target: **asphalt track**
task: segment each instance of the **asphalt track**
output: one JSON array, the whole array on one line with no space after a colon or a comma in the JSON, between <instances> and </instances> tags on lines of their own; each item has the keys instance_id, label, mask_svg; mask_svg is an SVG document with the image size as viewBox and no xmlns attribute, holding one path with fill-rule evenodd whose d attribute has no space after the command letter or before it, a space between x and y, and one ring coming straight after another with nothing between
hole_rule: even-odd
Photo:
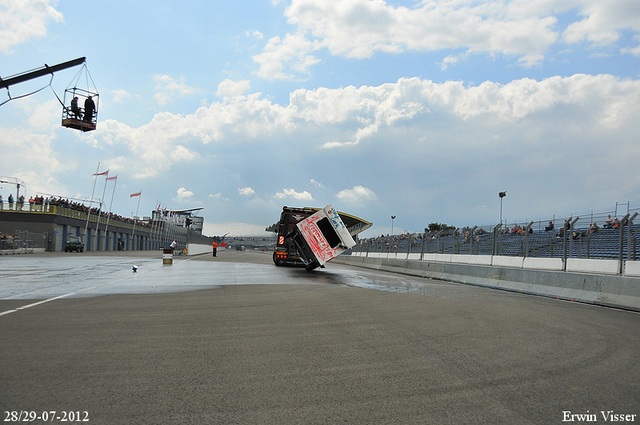
<instances>
[{"instance_id":1,"label":"asphalt track","mask_svg":"<svg viewBox=\"0 0 640 425\"><path fill-rule=\"evenodd\" d=\"M43 412L56 411L54 423L78 417L94 424L551 424L588 421L606 422L602 412L614 412L621 423L640 423L640 315L636 313L331 264L315 272L273 266L267 254L222 251L219 257L177 258L171 266L162 266L159 253L135 255L42 254L0 258L0 406L4 423L14 422L11 412L33 412L42 419Z\"/></svg>"}]
</instances>

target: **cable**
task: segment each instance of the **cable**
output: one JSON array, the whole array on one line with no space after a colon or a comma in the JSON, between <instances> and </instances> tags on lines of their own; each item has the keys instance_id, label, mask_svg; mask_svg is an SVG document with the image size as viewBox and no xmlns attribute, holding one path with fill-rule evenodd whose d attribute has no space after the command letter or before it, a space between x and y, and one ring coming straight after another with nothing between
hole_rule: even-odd
<instances>
[{"instance_id":1,"label":"cable","mask_svg":"<svg viewBox=\"0 0 640 425\"><path fill-rule=\"evenodd\" d=\"M9 98L5 101L1 103L0 102L0 106L2 106L10 101L14 100L19 99L33 95L47 88L48 87L50 87L54 77L54 74L51 74L51 79L48 85L45 86L39 89L32 92L21 95L20 96L12 97L9 90L9 87L6 87ZM60 100L59 97L58 100ZM56 96L57 98L57 93Z\"/></svg>"}]
</instances>

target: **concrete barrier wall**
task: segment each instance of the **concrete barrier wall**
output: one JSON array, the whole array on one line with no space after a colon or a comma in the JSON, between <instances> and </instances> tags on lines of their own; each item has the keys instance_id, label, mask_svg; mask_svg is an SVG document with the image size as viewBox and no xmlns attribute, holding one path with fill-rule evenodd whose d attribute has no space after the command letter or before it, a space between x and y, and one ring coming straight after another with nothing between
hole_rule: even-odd
<instances>
[{"instance_id":1,"label":"concrete barrier wall","mask_svg":"<svg viewBox=\"0 0 640 425\"><path fill-rule=\"evenodd\" d=\"M627 261L625 264L625 269L624 271L626 276L640 276L640 261Z\"/></svg>"},{"instance_id":2,"label":"concrete barrier wall","mask_svg":"<svg viewBox=\"0 0 640 425\"><path fill-rule=\"evenodd\" d=\"M213 249L212 245L208 245L194 244L189 243L188 245L187 243L187 255L196 255L206 253L212 253Z\"/></svg>"},{"instance_id":3,"label":"concrete barrier wall","mask_svg":"<svg viewBox=\"0 0 640 425\"><path fill-rule=\"evenodd\" d=\"M524 259L523 264L523 268L527 269L531 269L557 271L563 271L563 262L561 258L535 258L529 257Z\"/></svg>"},{"instance_id":4,"label":"concrete barrier wall","mask_svg":"<svg viewBox=\"0 0 640 425\"><path fill-rule=\"evenodd\" d=\"M520 257L498 256L493 256L492 265L498 267L523 268L524 257Z\"/></svg>"},{"instance_id":5,"label":"concrete barrier wall","mask_svg":"<svg viewBox=\"0 0 640 425\"><path fill-rule=\"evenodd\" d=\"M619 268L619 260L597 260L581 259L569 258L567 261L567 272L578 272L602 274L611 274L615 275L618 274Z\"/></svg>"},{"instance_id":6,"label":"concrete barrier wall","mask_svg":"<svg viewBox=\"0 0 640 425\"><path fill-rule=\"evenodd\" d=\"M488 266L492 264L492 256L488 255L472 255L468 254L464 255L461 254L452 256L452 262L457 263L465 264L484 265Z\"/></svg>"},{"instance_id":7,"label":"concrete barrier wall","mask_svg":"<svg viewBox=\"0 0 640 425\"><path fill-rule=\"evenodd\" d=\"M640 311L640 278L636 277L579 272L528 269L523 267L514 267L467 264L451 262L412 261L382 258L372 258L370 254L368 258L357 256L340 256L335 261L380 270L473 285L506 290L528 294L533 294L562 299L616 307ZM573 265L577 270L586 268L578 262ZM548 267L554 266L549 262Z\"/></svg>"},{"instance_id":8,"label":"concrete barrier wall","mask_svg":"<svg viewBox=\"0 0 640 425\"><path fill-rule=\"evenodd\" d=\"M520 268L536 270L563 271L563 260L559 258L546 258L503 256L455 254L424 253L422 262L447 263L493 266L498 267ZM581 273L611 274L618 275L619 264L618 260L584 259L569 258L567 262L567 271ZM420 254L414 253L409 254L403 253L375 253L357 252L350 256L355 257L381 258L390 259L420 261ZM628 276L640 277L640 262L628 261L623 273Z\"/></svg>"}]
</instances>

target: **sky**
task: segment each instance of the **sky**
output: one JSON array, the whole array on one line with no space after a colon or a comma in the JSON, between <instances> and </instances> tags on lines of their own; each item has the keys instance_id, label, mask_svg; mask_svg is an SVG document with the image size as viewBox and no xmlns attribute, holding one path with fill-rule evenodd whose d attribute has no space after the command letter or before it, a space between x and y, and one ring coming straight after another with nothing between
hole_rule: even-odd
<instances>
[{"instance_id":1,"label":"sky","mask_svg":"<svg viewBox=\"0 0 640 425\"><path fill-rule=\"evenodd\" d=\"M501 212L507 222L544 219L577 212L612 210L619 201L637 209L640 198L640 1L636 0L498 0L384 1L378 0L128 1L90 2L43 0L0 0L0 78L86 56L86 64L0 90L0 111L0 176L20 178L25 196L45 194L75 199L103 198L115 214L147 216L157 207L173 209L202 208L205 235L258 235L278 220L282 206L328 206L375 223L363 236L420 231L434 222L457 226L498 224ZM65 89L75 86L99 93L97 130L85 133L60 126ZM6 200L16 187L2 183L0 192ZM111 182L92 174L108 170ZM18 99L14 98L44 87L43 91ZM508 191L501 206L500 191Z\"/></svg>"}]
</instances>

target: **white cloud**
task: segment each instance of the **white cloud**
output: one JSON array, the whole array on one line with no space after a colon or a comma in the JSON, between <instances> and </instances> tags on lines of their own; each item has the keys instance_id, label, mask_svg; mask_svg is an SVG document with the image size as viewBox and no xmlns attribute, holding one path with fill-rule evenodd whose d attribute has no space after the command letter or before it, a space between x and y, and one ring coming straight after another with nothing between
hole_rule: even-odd
<instances>
[{"instance_id":1,"label":"white cloud","mask_svg":"<svg viewBox=\"0 0 640 425\"><path fill-rule=\"evenodd\" d=\"M311 179L310 182L317 187L323 188L324 186L323 184L319 182L314 179Z\"/></svg>"},{"instance_id":2,"label":"white cloud","mask_svg":"<svg viewBox=\"0 0 640 425\"><path fill-rule=\"evenodd\" d=\"M319 61L312 53L325 48L333 55L355 58L370 58L375 52L397 53L408 51L432 51L464 48L471 52L499 53L519 57L520 63L530 67L543 59L545 50L558 39L559 35L555 30L557 19L546 14L550 11L545 9L523 15L522 11L510 3L506 13L502 2L426 2L417 8L395 7L380 0L347 0L340 2L329 0L294 0L285 13L290 23L297 26L297 32L271 38L262 53L252 58L261 66L256 75L268 79L290 79L294 76L284 70L288 67L298 72L307 72L309 67Z\"/></svg>"},{"instance_id":3,"label":"white cloud","mask_svg":"<svg viewBox=\"0 0 640 425\"><path fill-rule=\"evenodd\" d=\"M23 106L30 105L33 109L27 121L31 126L32 128L40 131L51 130L58 127L60 116L60 103L55 99L44 103L26 102Z\"/></svg>"},{"instance_id":4,"label":"white cloud","mask_svg":"<svg viewBox=\"0 0 640 425\"><path fill-rule=\"evenodd\" d=\"M621 49L621 53L625 53L634 55L635 56L640 56L640 45L636 46L638 47L629 47L623 48ZM640 44L640 34L636 34L633 38L635 42L639 42Z\"/></svg>"},{"instance_id":5,"label":"white cloud","mask_svg":"<svg viewBox=\"0 0 640 425\"><path fill-rule=\"evenodd\" d=\"M450 65L453 65L457 63L461 60L462 56L463 55L450 55L446 57L445 57L441 63L439 63L440 66L442 70L446 70Z\"/></svg>"},{"instance_id":6,"label":"white cloud","mask_svg":"<svg viewBox=\"0 0 640 425\"><path fill-rule=\"evenodd\" d=\"M376 201L378 198L376 194L371 190L362 186L358 185L353 187L352 189L346 189L339 192L336 196L340 201L351 204L354 204L372 201Z\"/></svg>"},{"instance_id":7,"label":"white cloud","mask_svg":"<svg viewBox=\"0 0 640 425\"><path fill-rule=\"evenodd\" d=\"M282 192L278 192L274 195L277 199L281 199L292 198L298 200L312 201L313 199L312 195L308 191L297 192L291 188L286 188Z\"/></svg>"},{"instance_id":8,"label":"white cloud","mask_svg":"<svg viewBox=\"0 0 640 425\"><path fill-rule=\"evenodd\" d=\"M117 90L112 90L111 92L113 95L113 102L116 103L122 103L126 100L132 98L133 96L125 90L121 89Z\"/></svg>"},{"instance_id":9,"label":"white cloud","mask_svg":"<svg viewBox=\"0 0 640 425\"><path fill-rule=\"evenodd\" d=\"M467 53L447 55L441 63L442 69L475 53L501 54L516 58L519 65L530 67L543 61L547 49L561 38L570 44L584 40L597 45L616 43L624 30L640 31L640 6L637 0L614 0L605 2L594 0L548 0L536 2L511 1L506 4L503 0L483 1L459 1L421 2L415 7L395 6L380 0L293 0L285 13L290 23L296 26L297 30L282 37L277 36L270 39L261 54L252 57L261 68L255 74L264 79L294 79L295 73L307 73L312 65L319 61L316 52L325 48L331 55L355 58L369 58L377 52L398 53L409 51L423 52L464 49ZM569 24L561 35L557 17L573 11L586 18Z\"/></svg>"},{"instance_id":10,"label":"white cloud","mask_svg":"<svg viewBox=\"0 0 640 425\"><path fill-rule=\"evenodd\" d=\"M566 42L571 43L579 42L585 40L597 45L609 45L617 42L620 38L623 30L629 29L635 32L640 32L640 4L635 0L611 0L606 2L602 2L593 0L582 0L579 6L579 15L586 17L579 21L570 24L564 32L563 37Z\"/></svg>"},{"instance_id":11,"label":"white cloud","mask_svg":"<svg viewBox=\"0 0 640 425\"><path fill-rule=\"evenodd\" d=\"M0 144L3 154L3 167L2 174L6 176L14 176L24 181L31 192L36 190L48 193L59 193L66 188L58 182L55 176L68 169L74 170L78 164L65 158L65 155L55 150L54 136L49 135L37 134L30 131L3 128L0 132Z\"/></svg>"},{"instance_id":12,"label":"white cloud","mask_svg":"<svg viewBox=\"0 0 640 425\"><path fill-rule=\"evenodd\" d=\"M238 193L241 195L249 196L252 195L256 193L255 190L250 187L245 187L243 188L238 188Z\"/></svg>"},{"instance_id":13,"label":"white cloud","mask_svg":"<svg viewBox=\"0 0 640 425\"><path fill-rule=\"evenodd\" d=\"M216 95L220 97L234 97L243 95L246 91L250 89L250 80L234 81L226 79L218 85L218 89Z\"/></svg>"},{"instance_id":14,"label":"white cloud","mask_svg":"<svg viewBox=\"0 0 640 425\"><path fill-rule=\"evenodd\" d=\"M183 200L187 200L193 197L194 193L191 191L187 190L183 187L182 187L177 190L177 198L178 202L182 201Z\"/></svg>"},{"instance_id":15,"label":"white cloud","mask_svg":"<svg viewBox=\"0 0 640 425\"><path fill-rule=\"evenodd\" d=\"M600 125L609 128L623 128L631 123L633 114L638 108L638 94L640 82L633 80L620 80L608 75L576 75L568 78L555 77L540 81L529 79L515 80L505 85L489 82L467 87L461 82L452 81L437 83L417 78L404 79L379 86L348 87L335 89L297 90L290 95L290 105L282 106L261 98L259 94L252 94L226 102L217 102L190 115L159 113L146 125L136 128L111 120L100 123L98 130L85 136L87 141L99 149L118 149L117 156L122 156L121 166L136 171L136 178L155 177L160 171L167 172L175 163L193 160L212 153L204 146L212 142L216 148L215 154L221 153L219 149L248 150L255 156L263 158L280 149L288 153L324 147L345 147L355 149L364 142L370 147L380 142L380 133L385 135L382 140L402 146L417 144L412 134L414 130L423 137L451 139L457 133L477 133L479 129L502 131L505 124L515 125L525 119L537 122L540 128L548 128L549 124L540 118L554 122L560 110L572 122L580 122L583 129ZM441 133L448 125L447 133Z\"/></svg>"},{"instance_id":16,"label":"white cloud","mask_svg":"<svg viewBox=\"0 0 640 425\"><path fill-rule=\"evenodd\" d=\"M19 44L26 42L35 38L44 37L48 31L46 27L49 21L62 22L64 19L62 14L55 9L57 1L53 0L23 0L19 1L11 0L0 0L0 52L11 53L11 48Z\"/></svg>"},{"instance_id":17,"label":"white cloud","mask_svg":"<svg viewBox=\"0 0 640 425\"><path fill-rule=\"evenodd\" d=\"M256 73L259 77L271 80L285 80L294 78L293 74L288 74L283 71L285 64L291 63L294 70L300 73L305 73L310 66L320 61L310 53L321 46L318 44L307 40L303 33L288 34L282 39L276 36L269 40L263 52L251 58L260 65L260 69Z\"/></svg>"},{"instance_id":18,"label":"white cloud","mask_svg":"<svg viewBox=\"0 0 640 425\"><path fill-rule=\"evenodd\" d=\"M178 161L190 161L198 158L199 156L197 153L192 151L181 145L177 145L172 153L172 158Z\"/></svg>"},{"instance_id":19,"label":"white cloud","mask_svg":"<svg viewBox=\"0 0 640 425\"><path fill-rule=\"evenodd\" d=\"M153 98L161 105L164 105L173 99L194 93L197 91L195 88L187 86L183 77L182 77L177 81L173 78L167 75L156 75L152 78L157 82L155 89L156 93Z\"/></svg>"}]
</instances>

